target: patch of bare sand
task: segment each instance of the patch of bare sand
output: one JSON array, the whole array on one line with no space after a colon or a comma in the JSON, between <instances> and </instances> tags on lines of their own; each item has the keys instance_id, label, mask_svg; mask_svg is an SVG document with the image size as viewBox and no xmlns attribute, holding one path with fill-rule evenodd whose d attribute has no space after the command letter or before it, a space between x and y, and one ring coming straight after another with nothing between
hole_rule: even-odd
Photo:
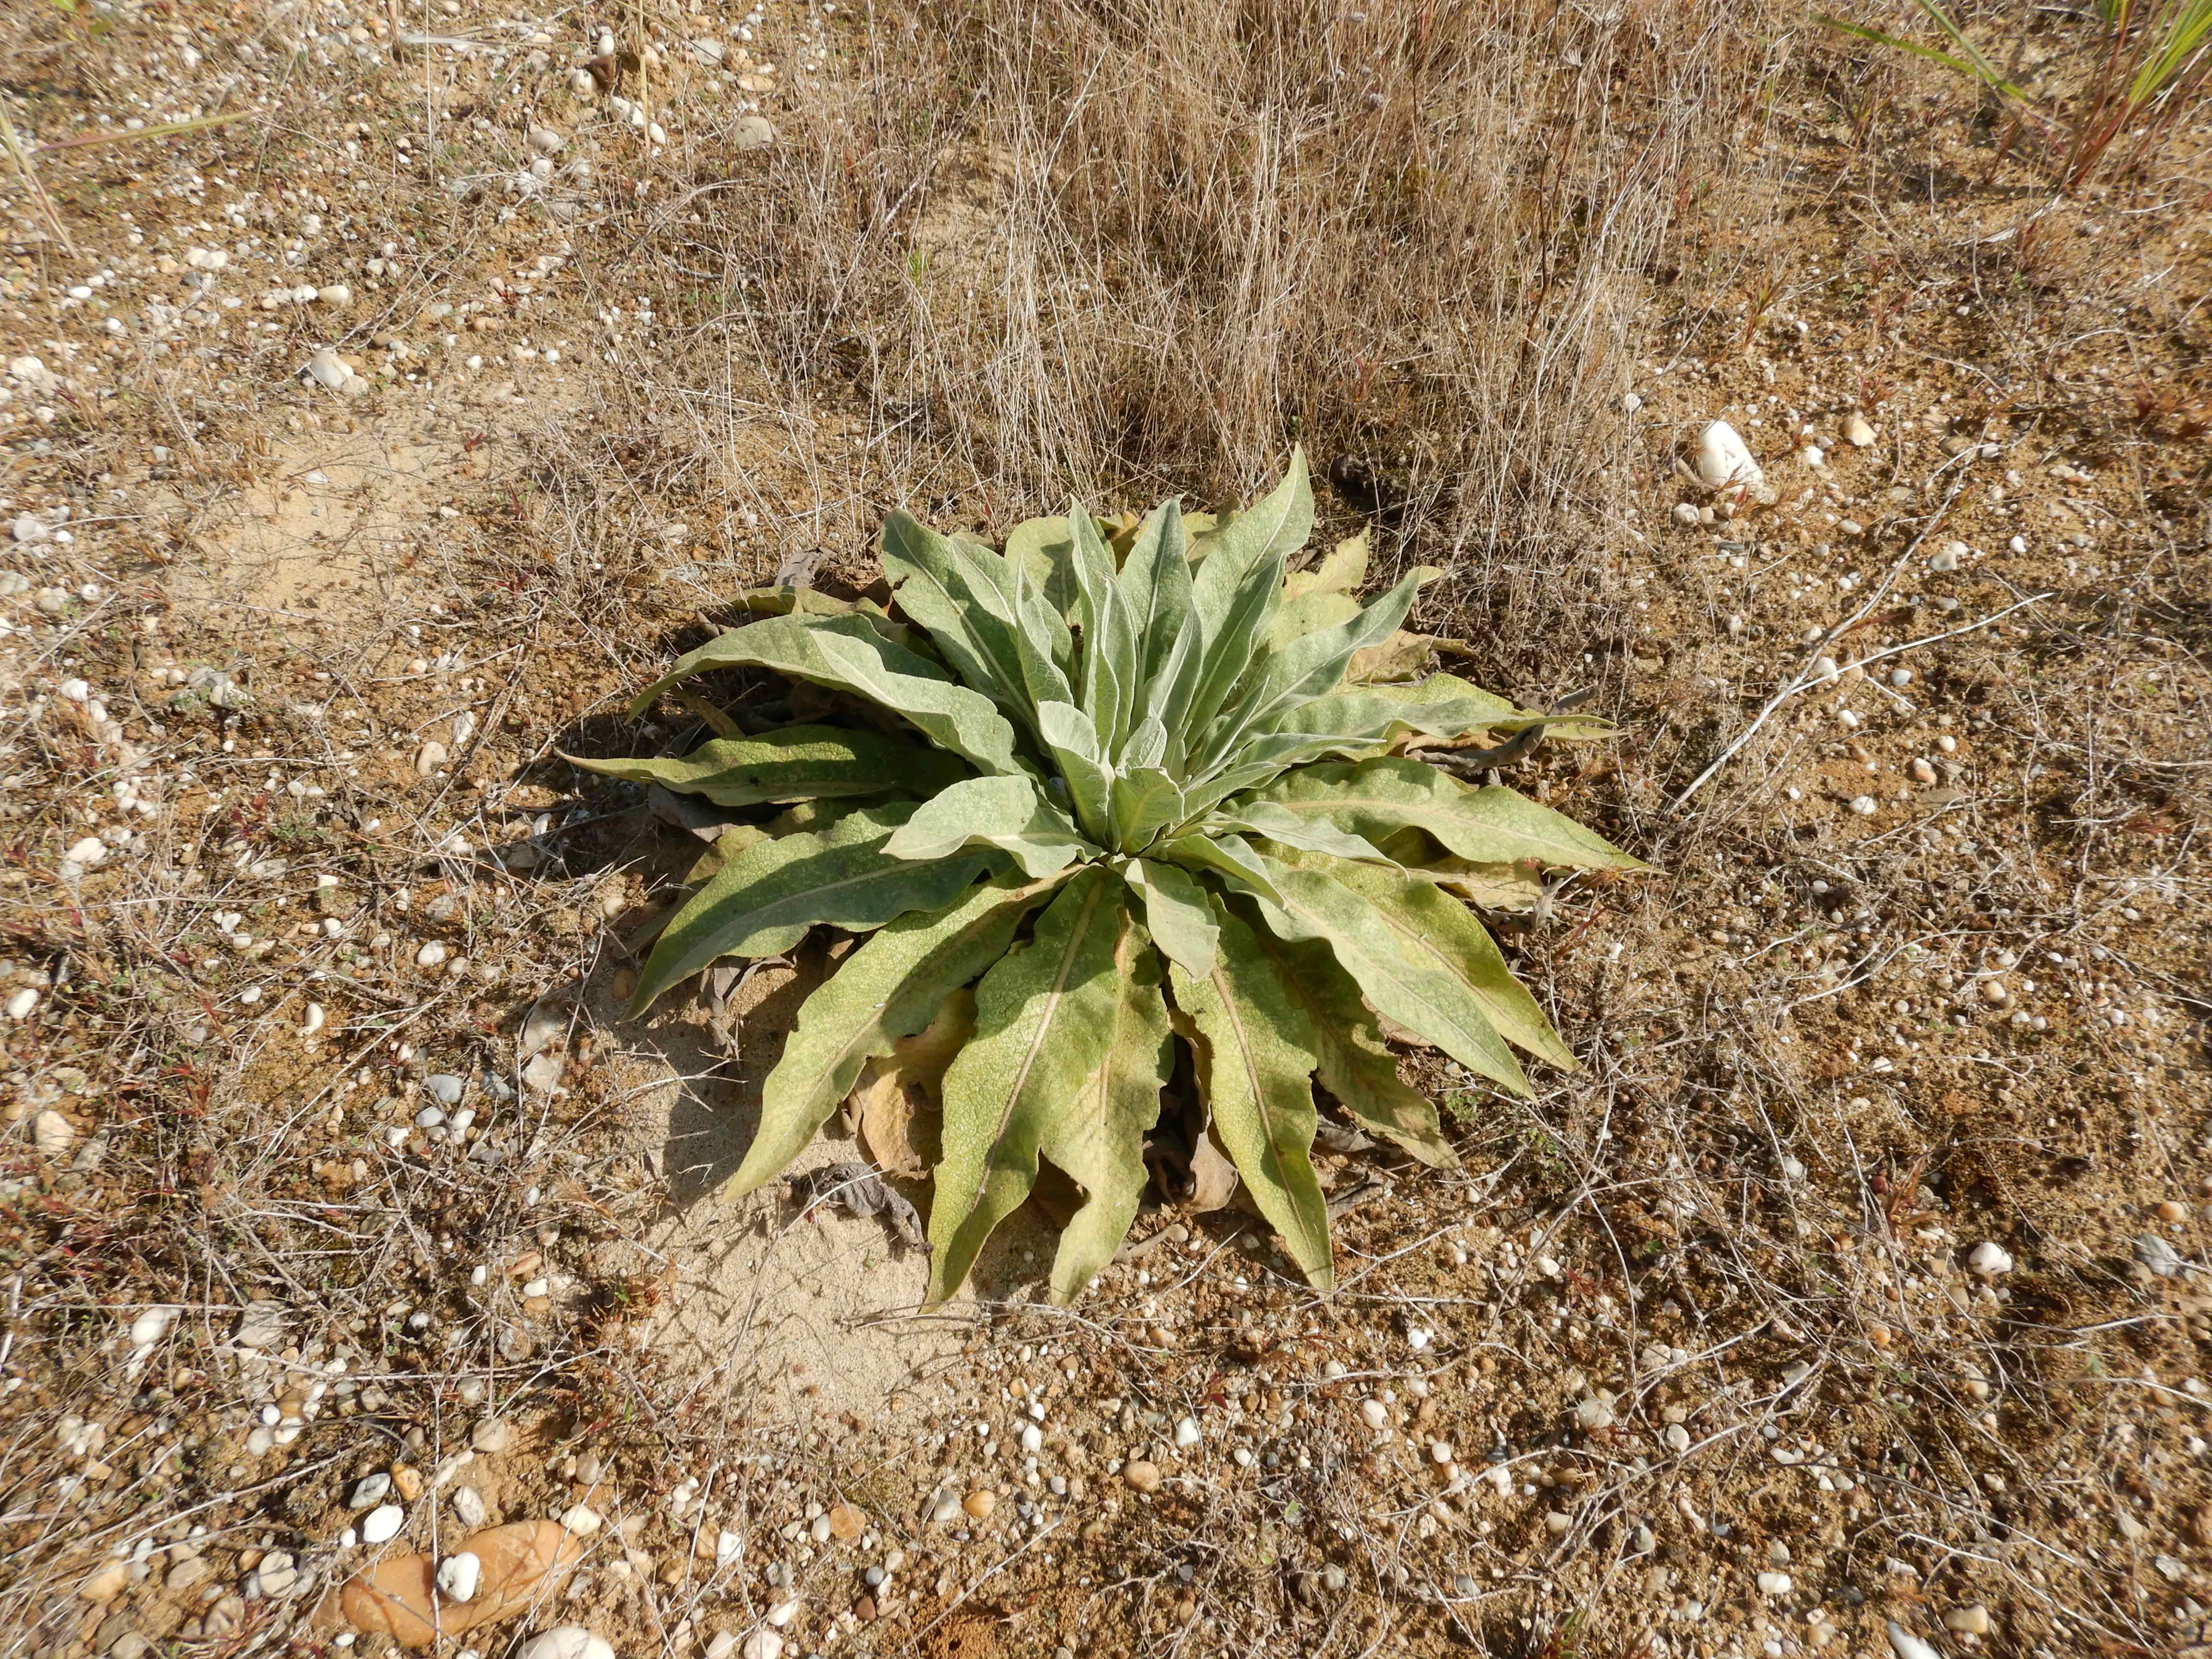
<instances>
[{"instance_id":1,"label":"patch of bare sand","mask_svg":"<svg viewBox=\"0 0 2212 1659\"><path fill-rule=\"evenodd\" d=\"M647 1345L694 1377L699 1391L772 1389L797 1417L877 1417L890 1395L956 1370L981 1310L972 1299L923 1310L929 1258L899 1242L885 1221L824 1206L807 1215L786 1198L782 1179L740 1199L726 1191L759 1123L761 1090L806 994L820 982L823 964L803 958L796 967L763 966L731 1000L735 1054L725 1051L699 1004L673 1005L632 1034L629 1059L639 1108L633 1134L659 1165L671 1211L641 1241L647 1259L675 1267L675 1292L660 1298ZM1030 1206L999 1228L969 1283L976 1297L1042 1297L1054 1239L1048 1222ZM840 1112L792 1165L785 1179L842 1160L866 1160ZM927 1183L896 1183L927 1214Z\"/></svg>"},{"instance_id":2,"label":"patch of bare sand","mask_svg":"<svg viewBox=\"0 0 2212 1659\"><path fill-rule=\"evenodd\" d=\"M392 600L394 581L416 548L438 494L469 465L460 447L368 428L356 432L310 431L276 440L244 485L204 508L187 540L192 553L179 562L173 577L178 599L219 606L236 605L281 612L305 608L336 625L367 622Z\"/></svg>"}]
</instances>

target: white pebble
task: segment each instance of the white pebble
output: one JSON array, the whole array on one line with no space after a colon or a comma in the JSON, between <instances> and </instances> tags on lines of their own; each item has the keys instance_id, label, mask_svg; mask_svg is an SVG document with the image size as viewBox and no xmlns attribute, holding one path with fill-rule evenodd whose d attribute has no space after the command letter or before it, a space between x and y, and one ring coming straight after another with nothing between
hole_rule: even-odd
<instances>
[{"instance_id":1,"label":"white pebble","mask_svg":"<svg viewBox=\"0 0 2212 1659\"><path fill-rule=\"evenodd\" d=\"M9 996L5 1005L6 1016L11 1020L19 1021L27 1018L36 1007L40 998L40 992L34 988L27 988L18 990Z\"/></svg>"},{"instance_id":2,"label":"white pebble","mask_svg":"<svg viewBox=\"0 0 2212 1659\"><path fill-rule=\"evenodd\" d=\"M435 940L422 945L416 954L415 959L418 966L425 968L434 968L443 963L448 957L447 946Z\"/></svg>"},{"instance_id":3,"label":"white pebble","mask_svg":"<svg viewBox=\"0 0 2212 1659\"><path fill-rule=\"evenodd\" d=\"M2015 1262L2011 1254L1993 1241L1984 1241L1976 1246L1968 1257L1968 1266L1974 1273L1988 1277L1998 1276L2012 1271Z\"/></svg>"},{"instance_id":4,"label":"white pebble","mask_svg":"<svg viewBox=\"0 0 2212 1659\"><path fill-rule=\"evenodd\" d=\"M466 1602L473 1598L480 1582L482 1565L479 1557L471 1551L462 1551L446 1558L438 1566L436 1577L438 1587L442 1595L455 1601Z\"/></svg>"},{"instance_id":5,"label":"white pebble","mask_svg":"<svg viewBox=\"0 0 2212 1659\"><path fill-rule=\"evenodd\" d=\"M1761 1594L1770 1596L1786 1595L1793 1589L1793 1582L1789 1574L1771 1571L1759 1573L1756 1583Z\"/></svg>"},{"instance_id":6,"label":"white pebble","mask_svg":"<svg viewBox=\"0 0 2212 1659\"><path fill-rule=\"evenodd\" d=\"M361 1522L361 1536L367 1544L376 1545L386 1541L398 1534L404 1524L404 1510L398 1504L386 1504L371 1511Z\"/></svg>"},{"instance_id":7,"label":"white pebble","mask_svg":"<svg viewBox=\"0 0 2212 1659\"><path fill-rule=\"evenodd\" d=\"M1938 1649L1905 1629L1895 1620L1889 1620L1887 1626L1889 1641L1897 1659L1943 1659Z\"/></svg>"},{"instance_id":8,"label":"white pebble","mask_svg":"<svg viewBox=\"0 0 2212 1659\"><path fill-rule=\"evenodd\" d=\"M1858 816L1872 817L1879 811L1879 801L1872 795L1861 795L1853 799L1849 805L1849 810Z\"/></svg>"},{"instance_id":9,"label":"white pebble","mask_svg":"<svg viewBox=\"0 0 2212 1659\"><path fill-rule=\"evenodd\" d=\"M1710 489L1717 489L1734 484L1757 486L1764 482L1764 474L1737 429L1725 421L1713 421L1703 429L1694 451L1693 464L1699 479Z\"/></svg>"},{"instance_id":10,"label":"white pebble","mask_svg":"<svg viewBox=\"0 0 2212 1659\"><path fill-rule=\"evenodd\" d=\"M611 1644L581 1626L567 1626L541 1633L527 1640L517 1651L516 1659L615 1659Z\"/></svg>"}]
</instances>

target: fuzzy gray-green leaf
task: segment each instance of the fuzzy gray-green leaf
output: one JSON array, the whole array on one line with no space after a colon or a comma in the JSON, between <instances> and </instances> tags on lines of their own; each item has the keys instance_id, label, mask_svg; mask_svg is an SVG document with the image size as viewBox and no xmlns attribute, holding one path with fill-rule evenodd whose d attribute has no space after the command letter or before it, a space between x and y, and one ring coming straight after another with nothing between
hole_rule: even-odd
<instances>
[{"instance_id":1,"label":"fuzzy gray-green leaf","mask_svg":"<svg viewBox=\"0 0 2212 1659\"><path fill-rule=\"evenodd\" d=\"M1284 940L1263 927L1254 930L1261 949L1275 967L1279 980L1305 1013L1316 1054L1317 1079L1361 1127L1389 1139L1433 1167L1455 1167L1459 1159L1443 1137L1435 1103L1401 1080L1376 1018L1363 1001L1358 984L1342 969L1328 943L1318 939Z\"/></svg>"},{"instance_id":2,"label":"fuzzy gray-green leaf","mask_svg":"<svg viewBox=\"0 0 2212 1659\"><path fill-rule=\"evenodd\" d=\"M1028 1197L1036 1177L1038 1156L1054 1119L1073 1111L1084 1084L1104 1060L1116 1032L1115 1010L1120 994L1115 955L1127 919L1121 879L1102 866L1090 866L1073 874L1039 920L1030 944L994 966L977 984L977 1033L946 1072L942 1088L942 1160L938 1166L928 1231L933 1250L928 1300L938 1302L957 1291L992 1230Z\"/></svg>"},{"instance_id":3,"label":"fuzzy gray-green leaf","mask_svg":"<svg viewBox=\"0 0 2212 1659\"><path fill-rule=\"evenodd\" d=\"M1273 801L1304 817L1325 819L1342 830L1378 842L1402 828L1419 828L1460 857L1495 864L1534 860L1549 867L1641 869L1642 863L1577 823L1502 786L1470 789L1434 768L1407 757L1385 757L1354 763L1329 763L1302 768L1253 793L1249 799Z\"/></svg>"},{"instance_id":4,"label":"fuzzy gray-green leaf","mask_svg":"<svg viewBox=\"0 0 2212 1659\"><path fill-rule=\"evenodd\" d=\"M1188 974L1202 979L1212 970L1218 932L1209 896L1195 878L1184 867L1158 860L1132 860L1123 872L1131 888L1144 901L1147 928L1163 953Z\"/></svg>"},{"instance_id":5,"label":"fuzzy gray-green leaf","mask_svg":"<svg viewBox=\"0 0 2212 1659\"><path fill-rule=\"evenodd\" d=\"M633 702L633 710L642 711L659 691L697 673L720 667L757 666L863 696L907 720L939 746L962 756L987 774L1008 774L1024 769L1015 757L1015 732L988 696L955 682L935 664L883 638L876 622L861 614L825 617L769 617L725 634L688 654Z\"/></svg>"},{"instance_id":6,"label":"fuzzy gray-green leaf","mask_svg":"<svg viewBox=\"0 0 2212 1659\"><path fill-rule=\"evenodd\" d=\"M1280 902L1259 901L1260 912L1269 927L1284 939L1317 939L1328 942L1338 961L1376 1010L1444 1050L1452 1058L1519 1094L1529 1093L1524 1073L1480 1004L1460 979L1435 965L1409 959L1392 924L1361 896L1321 869L1296 867L1262 854Z\"/></svg>"},{"instance_id":7,"label":"fuzzy gray-green leaf","mask_svg":"<svg viewBox=\"0 0 2212 1659\"><path fill-rule=\"evenodd\" d=\"M980 876L1004 866L997 853L971 852L927 864L890 857L883 843L915 809L912 803L896 803L848 815L820 834L803 833L757 842L730 860L680 908L661 933L639 980L633 1010L641 1012L670 987L726 956L768 957L787 951L812 925L828 923L854 932L871 930L909 910L943 908Z\"/></svg>"},{"instance_id":8,"label":"fuzzy gray-green leaf","mask_svg":"<svg viewBox=\"0 0 2212 1659\"><path fill-rule=\"evenodd\" d=\"M891 857L921 860L941 859L972 845L1003 850L1032 878L1050 875L1079 857L1100 851L1083 841L1066 816L1044 800L1034 781L1024 777L972 777L950 786L923 804L885 842L884 851Z\"/></svg>"},{"instance_id":9,"label":"fuzzy gray-green leaf","mask_svg":"<svg viewBox=\"0 0 2212 1659\"><path fill-rule=\"evenodd\" d=\"M1317 1290L1334 1289L1328 1212L1310 1156L1316 1121L1310 1082L1316 1060L1304 1016L1261 949L1249 927L1216 901L1220 943L1209 974L1190 975L1170 961L1170 981L1176 1003L1199 1031L1197 1071L1216 1133L1231 1155L1255 1203L1282 1237L1287 1252Z\"/></svg>"},{"instance_id":10,"label":"fuzzy gray-green leaf","mask_svg":"<svg viewBox=\"0 0 2212 1659\"><path fill-rule=\"evenodd\" d=\"M937 1013L948 988L961 986L1004 957L1019 921L1060 884L1006 876L972 890L947 909L898 917L867 939L802 1006L781 1057L763 1086L761 1123L732 1182L733 1196L754 1190L775 1176L807 1145L853 1087L866 1060L890 1054L896 1040L921 1030Z\"/></svg>"},{"instance_id":11,"label":"fuzzy gray-green leaf","mask_svg":"<svg viewBox=\"0 0 2212 1659\"><path fill-rule=\"evenodd\" d=\"M897 793L927 796L970 775L960 758L944 750L921 748L878 732L814 726L785 727L754 737L713 739L682 758L592 758L563 755L571 764L598 774L642 782L656 782L673 791L700 795L723 806Z\"/></svg>"},{"instance_id":12,"label":"fuzzy gray-green leaf","mask_svg":"<svg viewBox=\"0 0 2212 1659\"><path fill-rule=\"evenodd\" d=\"M1050 1119L1041 1148L1043 1158L1082 1186L1085 1200L1064 1228L1051 1273L1051 1295L1055 1303L1069 1303L1109 1263L1133 1218L1150 1174L1144 1162L1144 1137L1156 1123L1172 1064L1170 1022L1164 998L1160 959L1147 945L1142 929L1131 923L1122 929L1115 958L1116 997L1103 1060L1085 1081L1071 1109Z\"/></svg>"}]
</instances>

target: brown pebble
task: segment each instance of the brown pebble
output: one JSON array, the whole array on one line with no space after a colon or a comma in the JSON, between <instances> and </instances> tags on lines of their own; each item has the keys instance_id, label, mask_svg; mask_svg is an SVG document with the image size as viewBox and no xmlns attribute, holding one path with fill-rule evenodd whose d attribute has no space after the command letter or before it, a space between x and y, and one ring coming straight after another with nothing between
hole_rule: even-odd
<instances>
[{"instance_id":1,"label":"brown pebble","mask_svg":"<svg viewBox=\"0 0 2212 1659\"><path fill-rule=\"evenodd\" d=\"M482 1565L478 1590L469 1603L445 1602L434 1591L434 1559L427 1553L398 1557L348 1580L317 1610L317 1626L326 1627L340 1620L364 1633L388 1633L403 1647L427 1646L441 1632L449 1636L511 1616L539 1598L583 1556L585 1546L551 1521L539 1521L488 1528L451 1546L449 1553L465 1550L477 1555Z\"/></svg>"},{"instance_id":2,"label":"brown pebble","mask_svg":"<svg viewBox=\"0 0 2212 1659\"><path fill-rule=\"evenodd\" d=\"M848 1504L840 1504L829 1510L828 1516L832 1534L840 1541L849 1542L858 1538L863 1530L864 1517L860 1512Z\"/></svg>"},{"instance_id":3,"label":"brown pebble","mask_svg":"<svg viewBox=\"0 0 2212 1659\"><path fill-rule=\"evenodd\" d=\"M963 1508L969 1516L978 1521L988 1521L994 1512L997 1502L996 1493L986 1489L981 1489L969 1493L963 1501Z\"/></svg>"},{"instance_id":4,"label":"brown pebble","mask_svg":"<svg viewBox=\"0 0 2212 1659\"><path fill-rule=\"evenodd\" d=\"M1138 1460L1126 1465L1122 1473L1126 1485L1139 1492L1148 1493L1157 1492L1162 1484L1162 1474L1157 1464L1145 1460Z\"/></svg>"},{"instance_id":5,"label":"brown pebble","mask_svg":"<svg viewBox=\"0 0 2212 1659\"><path fill-rule=\"evenodd\" d=\"M391 1471L393 1487L403 1500L410 1502L420 1497L422 1488L422 1477L418 1468L410 1465L394 1465Z\"/></svg>"},{"instance_id":6,"label":"brown pebble","mask_svg":"<svg viewBox=\"0 0 2212 1659\"><path fill-rule=\"evenodd\" d=\"M877 1604L872 1596L863 1595L854 1603L853 1611L854 1617L862 1623L873 1622L878 1615Z\"/></svg>"},{"instance_id":7,"label":"brown pebble","mask_svg":"<svg viewBox=\"0 0 2212 1659\"><path fill-rule=\"evenodd\" d=\"M2156 1213L2161 1220L2173 1224L2185 1223L2188 1218L2188 1212L2185 1206L2178 1201L2169 1200L2160 1202L2156 1206Z\"/></svg>"}]
</instances>

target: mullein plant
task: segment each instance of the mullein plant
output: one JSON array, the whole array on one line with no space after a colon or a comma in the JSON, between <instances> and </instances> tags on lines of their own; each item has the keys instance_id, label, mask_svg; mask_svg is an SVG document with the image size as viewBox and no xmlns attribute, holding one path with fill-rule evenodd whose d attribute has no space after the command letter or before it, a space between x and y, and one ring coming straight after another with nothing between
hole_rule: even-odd
<instances>
[{"instance_id":1,"label":"mullein plant","mask_svg":"<svg viewBox=\"0 0 2212 1659\"><path fill-rule=\"evenodd\" d=\"M1311 1159L1317 1082L1355 1123L1437 1166L1454 1162L1431 1101L1400 1079L1384 1022L1516 1094L1529 1087L1514 1049L1565 1068L1574 1059L1462 896L1495 908L1527 908L1547 869L1641 867L1597 835L1504 787L1473 787L1406 750L1544 726L1569 738L1603 735L1601 722L1534 714L1443 672L1395 684L1369 678L1422 654L1401 626L1431 568L1417 568L1364 608L1364 537L1298 570L1314 509L1302 454L1277 489L1243 514L1185 516L1170 499L1141 520L1097 521L1081 507L1018 526L1001 550L892 513L881 535L889 607L784 589L748 596L765 615L683 656L635 704L715 669L763 670L829 690L853 720L712 738L684 758L576 762L734 807L788 809L725 838L726 860L668 919L638 980L637 1011L720 959L782 956L817 926L862 936L804 1004L765 1086L761 1126L732 1184L742 1194L774 1180L853 1091L862 1069L969 997L973 1026L939 1084L941 1146L929 1208L932 1301L956 1293L991 1231L1030 1195L1047 1161L1080 1189L1050 1274L1054 1299L1073 1299L1113 1257L1148 1181L1143 1151L1183 1042L1212 1133L1290 1257L1316 1286L1333 1284L1328 1214Z\"/></svg>"}]
</instances>

